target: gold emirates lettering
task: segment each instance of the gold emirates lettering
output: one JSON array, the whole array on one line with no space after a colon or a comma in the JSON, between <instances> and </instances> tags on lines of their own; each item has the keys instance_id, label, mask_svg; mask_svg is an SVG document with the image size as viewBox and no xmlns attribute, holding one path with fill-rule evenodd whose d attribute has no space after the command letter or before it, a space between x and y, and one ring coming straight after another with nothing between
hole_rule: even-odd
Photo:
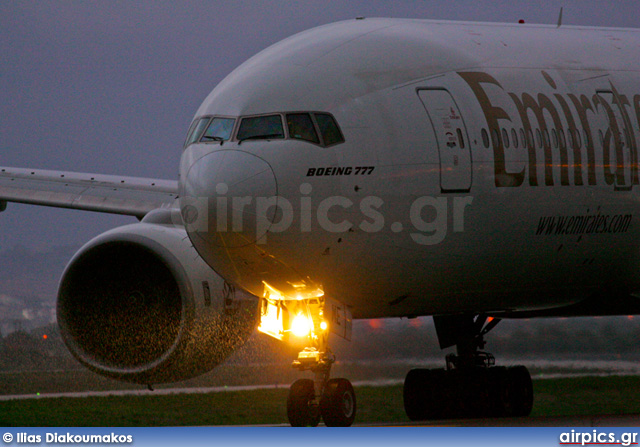
<instances>
[{"instance_id":1,"label":"gold emirates lettering","mask_svg":"<svg viewBox=\"0 0 640 447\"><path fill-rule=\"evenodd\" d=\"M634 95L632 105L626 95L620 93L609 80L610 89L594 91L590 99L587 95L553 93L553 95L506 92L497 79L485 72L458 72L459 76L469 85L482 109L491 136L500 135L500 121L514 122L505 109L492 102L485 86L494 86L505 92L505 98L509 98L517 111L519 120L526 136L527 162L507 164L504 143L501 138L492 138L495 181L496 187L519 187L527 180L530 186L554 186L554 167L559 166L560 185L597 185L597 169L601 169L602 177L607 184L628 187L639 184L638 153L635 133L629 113L632 107L640 127L640 95ZM569 144L558 143L555 153L548 138L541 139L544 168L544 178L539 180L537 169L539 162L535 143L532 138L533 132L539 132L543 135L548 135L550 123L557 131L566 128L573 137L582 130L587 137L582 145L578 138L569 138ZM602 161L598 163L593 129L598 127L591 125L589 114L595 118L599 115L606 116L608 127L603 133L601 153ZM552 90L557 90L556 83L548 73L541 71L543 77ZM631 156L625 161L625 135ZM611 94L612 101L605 100L603 93ZM624 178L626 169L630 169L629 179ZM583 160L582 148L586 151L586 160ZM574 162L569 163L569 149ZM552 118L550 122L545 117L545 113ZM616 112L622 121L616 120ZM554 157L560 160L554 164ZM583 178L585 168L587 176Z\"/></svg>"}]
</instances>

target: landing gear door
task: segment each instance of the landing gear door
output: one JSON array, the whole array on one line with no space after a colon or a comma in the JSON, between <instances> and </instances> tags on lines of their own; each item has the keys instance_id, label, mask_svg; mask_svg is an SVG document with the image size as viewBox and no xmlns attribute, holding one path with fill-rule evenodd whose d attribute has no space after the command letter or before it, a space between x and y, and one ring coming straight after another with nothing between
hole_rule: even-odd
<instances>
[{"instance_id":1,"label":"landing gear door","mask_svg":"<svg viewBox=\"0 0 640 447\"><path fill-rule=\"evenodd\" d=\"M349 341L351 340L352 332L352 315L350 309L344 304L334 300L327 298L325 305L325 317L328 321L331 332Z\"/></svg>"},{"instance_id":2,"label":"landing gear door","mask_svg":"<svg viewBox=\"0 0 640 447\"><path fill-rule=\"evenodd\" d=\"M459 109L450 93L444 89L419 89L418 94L426 110L437 140L440 160L440 180L441 192L469 192L472 182L472 164L470 148L467 132Z\"/></svg>"}]
</instances>

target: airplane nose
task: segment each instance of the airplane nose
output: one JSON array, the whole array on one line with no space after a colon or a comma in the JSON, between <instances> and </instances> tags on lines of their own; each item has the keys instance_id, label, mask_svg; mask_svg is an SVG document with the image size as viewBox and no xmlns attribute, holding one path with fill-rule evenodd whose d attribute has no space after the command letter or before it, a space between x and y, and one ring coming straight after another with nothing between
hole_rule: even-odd
<instances>
[{"instance_id":1,"label":"airplane nose","mask_svg":"<svg viewBox=\"0 0 640 447\"><path fill-rule=\"evenodd\" d=\"M273 220L275 209L272 205L278 194L276 177L269 163L254 154L236 150L220 150L206 155L195 162L189 170L185 180L180 205L186 228L193 241L197 239L206 244L229 248L240 247L252 244L265 235Z\"/></svg>"}]
</instances>

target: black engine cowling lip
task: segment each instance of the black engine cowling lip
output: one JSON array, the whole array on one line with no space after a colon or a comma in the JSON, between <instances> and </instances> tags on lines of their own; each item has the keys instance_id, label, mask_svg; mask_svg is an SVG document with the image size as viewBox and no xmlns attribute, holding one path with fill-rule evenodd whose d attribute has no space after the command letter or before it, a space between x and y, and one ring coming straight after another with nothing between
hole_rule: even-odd
<instances>
[{"instance_id":1,"label":"black engine cowling lip","mask_svg":"<svg viewBox=\"0 0 640 447\"><path fill-rule=\"evenodd\" d=\"M194 294L187 274L182 265L173 253L164 246L151 238L138 234L114 232L101 235L87 243L74 256L65 269L59 286L57 307L58 321L64 341L72 355L87 368L102 375L135 383L148 383L150 378L163 378L172 364L180 361L182 346L188 343L189 333L194 321ZM157 359L149 363L135 367L112 366L100 361L90 353L86 351L69 335L70 331L61 315L65 315L61 307L60 296L65 286L65 280L70 269L85 255L98 246L113 242L123 242L137 245L154 254L169 270L173 274L182 297L182 306L180 318L180 325L174 342L168 350Z\"/></svg>"}]
</instances>

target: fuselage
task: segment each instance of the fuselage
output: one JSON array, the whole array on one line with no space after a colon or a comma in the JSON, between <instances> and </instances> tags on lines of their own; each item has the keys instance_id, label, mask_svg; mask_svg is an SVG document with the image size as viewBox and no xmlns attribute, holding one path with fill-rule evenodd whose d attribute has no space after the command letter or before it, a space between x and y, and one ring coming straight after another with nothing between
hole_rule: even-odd
<instances>
[{"instance_id":1,"label":"fuselage","mask_svg":"<svg viewBox=\"0 0 640 447\"><path fill-rule=\"evenodd\" d=\"M259 297L269 286L291 297L308 297L321 292L350 306L355 318L428 315L467 312L510 313L558 308L608 294L624 296L639 289L638 146L640 135L640 32L632 30L465 23L383 19L367 19L336 23L304 32L270 47L240 66L215 88L197 111L180 164L180 203L189 236L199 254L224 279ZM222 138L204 138L213 118L218 118ZM305 121L316 137L297 132ZM269 130L251 134L251 126ZM338 132L326 123L333 119Z\"/></svg>"}]
</instances>

